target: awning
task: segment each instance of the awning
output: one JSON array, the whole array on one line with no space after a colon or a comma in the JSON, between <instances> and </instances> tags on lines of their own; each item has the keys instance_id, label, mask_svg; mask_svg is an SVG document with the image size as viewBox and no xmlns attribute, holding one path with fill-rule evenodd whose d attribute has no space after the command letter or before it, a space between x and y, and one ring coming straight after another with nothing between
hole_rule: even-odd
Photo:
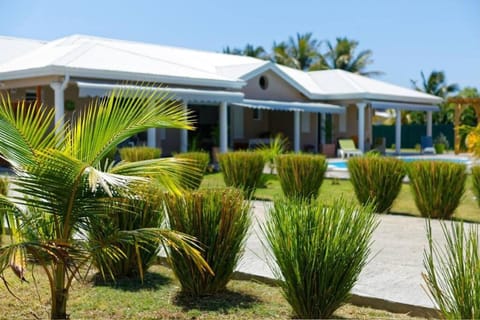
<instances>
[{"instance_id":1,"label":"awning","mask_svg":"<svg viewBox=\"0 0 480 320\"><path fill-rule=\"evenodd\" d=\"M405 110L414 111L439 111L439 107L435 105L427 105L421 104L405 103L377 101L368 101L366 102L370 103L373 109L378 109L382 110L391 109Z\"/></svg>"},{"instance_id":2,"label":"awning","mask_svg":"<svg viewBox=\"0 0 480 320\"><path fill-rule=\"evenodd\" d=\"M276 101L266 100L243 99L243 101L238 103L232 103L232 105L236 106L267 110L292 111L308 112L319 113L333 113L340 114L345 112L345 108L340 106L336 105L321 103L297 102Z\"/></svg>"},{"instance_id":3,"label":"awning","mask_svg":"<svg viewBox=\"0 0 480 320\"><path fill-rule=\"evenodd\" d=\"M128 89L129 90L146 90L155 91L160 93L171 94L171 99L176 100L183 100L189 103L204 103L209 104L225 102L229 103L242 102L244 95L240 92L236 92L192 89L161 87L151 87L135 85L117 84L77 81L77 85L79 89L79 97L102 97L107 96L114 90Z\"/></svg>"}]
</instances>

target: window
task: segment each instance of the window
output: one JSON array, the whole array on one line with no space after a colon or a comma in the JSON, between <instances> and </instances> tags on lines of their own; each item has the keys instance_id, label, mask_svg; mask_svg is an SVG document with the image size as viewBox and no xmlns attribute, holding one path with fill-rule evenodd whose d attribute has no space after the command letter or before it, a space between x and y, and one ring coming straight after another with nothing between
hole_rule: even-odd
<instances>
[{"instance_id":1,"label":"window","mask_svg":"<svg viewBox=\"0 0 480 320\"><path fill-rule=\"evenodd\" d=\"M265 76L261 76L259 79L259 86L264 90L266 90L268 87L268 78Z\"/></svg>"},{"instance_id":2,"label":"window","mask_svg":"<svg viewBox=\"0 0 480 320\"><path fill-rule=\"evenodd\" d=\"M253 120L261 120L262 116L261 110L259 109L253 109Z\"/></svg>"},{"instance_id":3,"label":"window","mask_svg":"<svg viewBox=\"0 0 480 320\"><path fill-rule=\"evenodd\" d=\"M28 102L33 103L35 102L37 98L36 91L28 90L25 93L25 101Z\"/></svg>"}]
</instances>

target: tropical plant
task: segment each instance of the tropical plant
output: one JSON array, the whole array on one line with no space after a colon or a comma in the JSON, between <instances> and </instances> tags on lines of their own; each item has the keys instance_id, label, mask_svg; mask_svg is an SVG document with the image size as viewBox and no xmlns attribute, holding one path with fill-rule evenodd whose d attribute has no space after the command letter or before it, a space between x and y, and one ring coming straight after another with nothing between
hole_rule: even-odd
<instances>
[{"instance_id":1,"label":"tropical plant","mask_svg":"<svg viewBox=\"0 0 480 320\"><path fill-rule=\"evenodd\" d=\"M175 154L174 157L178 159L182 159L187 160L192 168L189 172L183 172L180 178L180 184L183 189L192 190L197 190L200 186L210 160L210 155L206 152L197 151L199 152L191 152Z\"/></svg>"},{"instance_id":2,"label":"tropical plant","mask_svg":"<svg viewBox=\"0 0 480 320\"><path fill-rule=\"evenodd\" d=\"M285 196L292 199L294 198L315 200L318 196L319 190L323 182L324 176L327 169L327 162L325 156L320 155L302 154L283 154L285 155L280 155L275 159L279 179L282 190Z\"/></svg>"},{"instance_id":3,"label":"tropical plant","mask_svg":"<svg viewBox=\"0 0 480 320\"><path fill-rule=\"evenodd\" d=\"M373 155L364 157L353 157L348 160L348 170L350 174L350 180L352 184L358 201L362 204L372 203L376 211L381 213L388 212L401 189L403 179L406 173L404 164L400 159L383 157Z\"/></svg>"},{"instance_id":4,"label":"tropical plant","mask_svg":"<svg viewBox=\"0 0 480 320\"><path fill-rule=\"evenodd\" d=\"M407 168L411 188L415 203L422 216L426 217L435 218L446 219L450 218L459 204L465 190L465 184L467 176L466 171L466 166L462 164L442 161L429 161L419 160L411 163Z\"/></svg>"},{"instance_id":5,"label":"tropical plant","mask_svg":"<svg viewBox=\"0 0 480 320\"><path fill-rule=\"evenodd\" d=\"M472 190L475 196L478 205L480 208L480 166L474 166L471 168L472 180Z\"/></svg>"},{"instance_id":6,"label":"tropical plant","mask_svg":"<svg viewBox=\"0 0 480 320\"><path fill-rule=\"evenodd\" d=\"M479 237L478 226L452 222L449 227L445 222L440 222L445 242L443 246L434 241L431 224L429 220L426 225L428 246L424 251L423 265L426 271L423 275L428 291L445 319L478 319L480 315L480 274Z\"/></svg>"},{"instance_id":7,"label":"tropical plant","mask_svg":"<svg viewBox=\"0 0 480 320\"><path fill-rule=\"evenodd\" d=\"M269 59L269 56L265 50L262 46L255 46L251 44L246 44L244 48L245 49L234 48L230 48L228 45L227 47L223 49L223 53L237 55L249 56L252 57L266 60Z\"/></svg>"},{"instance_id":8,"label":"tropical plant","mask_svg":"<svg viewBox=\"0 0 480 320\"><path fill-rule=\"evenodd\" d=\"M415 90L423 92L437 96L442 98L446 98L449 95L458 91L459 89L458 84L447 84L445 75L443 71L432 71L427 80L422 70L421 74L422 82L420 86L417 85L417 81L411 80L412 85ZM454 107L447 103L443 103L439 105L441 111L433 113L433 123L440 124L453 123L454 113ZM421 116L417 115L412 116L412 118L418 119L419 123L423 124L425 122L423 116L424 112L421 112ZM412 114L415 112L409 112Z\"/></svg>"},{"instance_id":9,"label":"tropical plant","mask_svg":"<svg viewBox=\"0 0 480 320\"><path fill-rule=\"evenodd\" d=\"M91 250L93 263L105 279L108 275L111 279L124 278L138 278L143 279L144 272L155 262L160 248L161 240L156 237L150 239L142 237L130 236L125 239L125 232L133 232L144 229L164 227L165 214L163 210L163 191L153 184L143 189L138 189L134 195L106 199L109 203L102 217L93 220L92 225L88 231L90 245L101 247L101 243L110 243L122 252L116 255L105 255L103 251Z\"/></svg>"},{"instance_id":10,"label":"tropical plant","mask_svg":"<svg viewBox=\"0 0 480 320\"><path fill-rule=\"evenodd\" d=\"M275 168L275 160L277 156L284 153L286 149L288 143L288 139L281 134L277 134L270 142L269 144L263 144L258 147L259 151L262 152L266 163L267 163L270 168L270 172L272 175Z\"/></svg>"},{"instance_id":11,"label":"tropical plant","mask_svg":"<svg viewBox=\"0 0 480 320\"><path fill-rule=\"evenodd\" d=\"M219 155L219 161L224 180L226 186L241 189L247 199L251 198L255 192L256 188L260 185L261 177L265 166L265 162L262 153L249 151L235 151L233 152L229 152Z\"/></svg>"},{"instance_id":12,"label":"tropical plant","mask_svg":"<svg viewBox=\"0 0 480 320\"><path fill-rule=\"evenodd\" d=\"M236 189L205 189L205 190L187 193L183 195L166 195L166 209L168 213L171 229L196 237L202 245L202 255L211 267L213 274L208 274L200 272L191 258L174 251L169 254L169 262L182 287L182 292L196 296L215 293L224 290L233 273L236 266L243 252L247 232L250 224L249 205L244 199L241 191Z\"/></svg>"},{"instance_id":13,"label":"tropical plant","mask_svg":"<svg viewBox=\"0 0 480 320\"><path fill-rule=\"evenodd\" d=\"M273 59L276 63L288 66L289 67L301 70L308 70L310 66L316 62L318 58L318 48L319 44L317 40L312 37L312 33L307 33L303 34L297 33L296 38L290 37L289 38L288 42L273 43Z\"/></svg>"},{"instance_id":14,"label":"tropical plant","mask_svg":"<svg viewBox=\"0 0 480 320\"><path fill-rule=\"evenodd\" d=\"M384 74L379 71L366 71L367 66L373 63L371 50L366 50L362 51L356 55L355 51L359 45L358 41L348 39L344 37L345 38L336 38L336 42L335 46L329 41L325 42L327 49L325 53L320 54L318 62L312 65L310 69L313 70L324 70L339 69L369 77Z\"/></svg>"},{"instance_id":15,"label":"tropical plant","mask_svg":"<svg viewBox=\"0 0 480 320\"><path fill-rule=\"evenodd\" d=\"M0 205L0 245L2 242L2 235L5 234L5 225L4 225L6 217L6 212ZM5 177L1 177L0 180L0 195L6 196L8 192L9 183L9 179Z\"/></svg>"},{"instance_id":16,"label":"tropical plant","mask_svg":"<svg viewBox=\"0 0 480 320\"><path fill-rule=\"evenodd\" d=\"M2 96L0 100L0 152L18 174L11 177L13 197L0 196L0 204L7 208L12 232L11 243L0 248L0 271L2 275L9 267L23 280L25 276L27 257L36 260L49 279L51 298L51 319L68 319L67 302L73 279L81 273L82 267L90 263L93 255L117 256L122 255L121 248L109 243L90 244L87 235L94 221L102 217L111 202L110 198L134 193L136 187L154 182L159 183L168 190L177 191L177 172L185 169L180 161L173 159L158 159L126 163L120 163L116 165L101 163L105 155L128 137L153 127L191 128L189 117L181 108L158 90L136 90L127 88L113 91L108 97L91 103L77 118L75 122L58 123L52 128L55 116L53 108L28 108L26 103L20 103L16 112L9 96ZM123 239L166 239L170 245L191 255L203 268L208 268L197 249L191 246L193 238L159 228L119 232ZM46 231L37 233L37 239L29 240L22 237L22 229L33 220Z\"/></svg>"},{"instance_id":17,"label":"tropical plant","mask_svg":"<svg viewBox=\"0 0 480 320\"><path fill-rule=\"evenodd\" d=\"M367 260L370 252L371 236L377 225L372 206L357 206L342 199L337 199L330 205L313 204L307 201L291 200L277 201L268 214L266 224L262 228L271 257L270 265L281 286L284 296L293 309L295 318L323 319L330 318L334 311L349 299L350 292Z\"/></svg>"},{"instance_id":18,"label":"tropical plant","mask_svg":"<svg viewBox=\"0 0 480 320\"><path fill-rule=\"evenodd\" d=\"M160 157L161 153L161 149L152 147L140 146L133 147L123 147L118 150L120 155L121 160L131 162L155 159Z\"/></svg>"}]
</instances>

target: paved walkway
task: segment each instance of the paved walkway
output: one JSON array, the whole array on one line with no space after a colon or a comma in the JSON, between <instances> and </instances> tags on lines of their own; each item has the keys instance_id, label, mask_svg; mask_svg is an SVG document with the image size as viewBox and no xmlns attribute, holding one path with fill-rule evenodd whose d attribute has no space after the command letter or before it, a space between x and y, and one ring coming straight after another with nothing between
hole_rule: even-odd
<instances>
[{"instance_id":1,"label":"paved walkway","mask_svg":"<svg viewBox=\"0 0 480 320\"><path fill-rule=\"evenodd\" d=\"M417 315L425 315L433 309L434 305L426 293L422 277L423 267L423 250L427 245L424 219L397 215L378 215L380 222L373 236L372 254L371 259L362 272L353 290L354 302L396 312L410 312ZM265 211L272 203L259 201L253 201L253 212L256 219L248 239L246 251L237 271L244 274L273 279L274 277L266 262L266 253L261 241L261 233L259 229L259 223L265 222ZM442 244L441 228L438 221L432 221L432 227L435 238Z\"/></svg>"}]
</instances>

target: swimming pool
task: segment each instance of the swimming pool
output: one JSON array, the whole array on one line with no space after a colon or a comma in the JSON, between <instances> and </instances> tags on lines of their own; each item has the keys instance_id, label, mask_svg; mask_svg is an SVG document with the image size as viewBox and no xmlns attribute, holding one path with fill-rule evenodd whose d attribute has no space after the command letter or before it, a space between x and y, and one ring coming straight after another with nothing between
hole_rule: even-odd
<instances>
[{"instance_id":1,"label":"swimming pool","mask_svg":"<svg viewBox=\"0 0 480 320\"><path fill-rule=\"evenodd\" d=\"M461 163L470 166L471 164L471 159L464 157L453 157L431 156L405 156L403 157L396 157L403 161L409 163L417 160L434 161L445 161L457 163ZM328 170L340 170L342 171L347 170L347 160L341 160L338 159L334 160L328 160Z\"/></svg>"}]
</instances>

